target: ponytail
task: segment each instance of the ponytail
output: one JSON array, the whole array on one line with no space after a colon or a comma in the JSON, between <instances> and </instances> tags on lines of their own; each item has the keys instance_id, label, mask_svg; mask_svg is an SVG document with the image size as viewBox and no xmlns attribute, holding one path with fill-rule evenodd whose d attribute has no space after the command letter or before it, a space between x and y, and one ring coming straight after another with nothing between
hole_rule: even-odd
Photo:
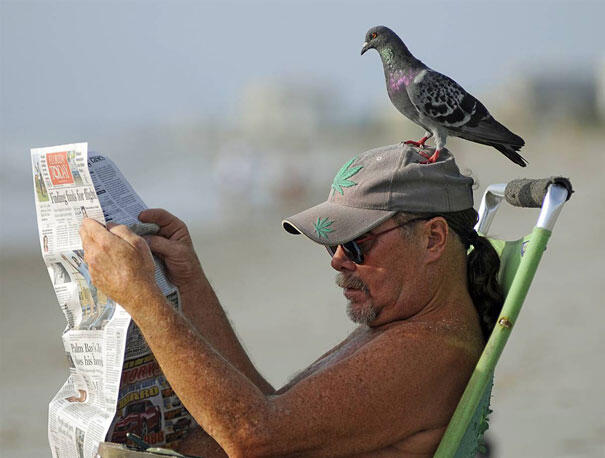
<instances>
[{"instance_id":1,"label":"ponytail","mask_svg":"<svg viewBox=\"0 0 605 458\"><path fill-rule=\"evenodd\" d=\"M469 290L471 297L479 315L484 338L488 339L495 325L503 305L504 297L501 287L497 280L500 264L499 256L487 238L481 236L477 236L476 241L473 245L473 250L468 254L467 263L467 271Z\"/></svg>"},{"instance_id":2,"label":"ponytail","mask_svg":"<svg viewBox=\"0 0 605 458\"><path fill-rule=\"evenodd\" d=\"M478 214L473 208L457 212L442 214L450 227L459 237L465 248L469 251L467 257L467 275L469 292L480 319L480 323L484 338L488 339L496 323L504 301L504 296L497 278L500 266L500 258L488 239L477 234L474 228L478 218Z\"/></svg>"}]
</instances>

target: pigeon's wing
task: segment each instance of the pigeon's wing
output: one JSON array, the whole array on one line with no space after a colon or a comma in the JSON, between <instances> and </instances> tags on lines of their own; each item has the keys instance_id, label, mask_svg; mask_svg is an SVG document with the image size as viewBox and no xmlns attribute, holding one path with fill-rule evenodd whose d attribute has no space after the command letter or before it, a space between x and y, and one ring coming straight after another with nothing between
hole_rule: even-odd
<instances>
[{"instance_id":1,"label":"pigeon's wing","mask_svg":"<svg viewBox=\"0 0 605 458\"><path fill-rule=\"evenodd\" d=\"M407 88L410 99L418 111L420 115L441 126L446 128L455 135L474 138L469 140L481 142L499 142L510 143L515 141L515 135L495 120L481 102L463 89L460 85L450 78L427 68L420 73L416 77Z\"/></svg>"},{"instance_id":2,"label":"pigeon's wing","mask_svg":"<svg viewBox=\"0 0 605 458\"><path fill-rule=\"evenodd\" d=\"M446 76L427 68L418 74L407 88L410 99L420 114L437 124L450 129L456 129L468 124L477 124L489 114L483 105L453 80Z\"/></svg>"}]
</instances>

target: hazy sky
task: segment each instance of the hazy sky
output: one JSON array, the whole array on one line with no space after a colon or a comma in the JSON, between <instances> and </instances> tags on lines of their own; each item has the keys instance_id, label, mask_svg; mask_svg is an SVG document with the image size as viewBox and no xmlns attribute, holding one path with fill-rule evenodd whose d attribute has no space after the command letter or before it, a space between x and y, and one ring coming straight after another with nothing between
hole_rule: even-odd
<instances>
[{"instance_id":1,"label":"hazy sky","mask_svg":"<svg viewBox=\"0 0 605 458\"><path fill-rule=\"evenodd\" d=\"M281 77L324 80L338 88L340 97L356 111L385 93L381 67L376 52L359 56L364 34L371 25L384 24L398 32L411 50L428 65L453 77L471 91L498 84L520 68L538 71L545 64L557 72L585 71L605 52L600 31L605 13L605 2L567 1L522 2L338 1L275 2L245 1L11 1L1 0L1 28L2 132L11 147L23 140L34 139L38 130L72 129L80 125L107 125L179 120L217 114L232 115L243 85L251 79Z\"/></svg>"}]
</instances>

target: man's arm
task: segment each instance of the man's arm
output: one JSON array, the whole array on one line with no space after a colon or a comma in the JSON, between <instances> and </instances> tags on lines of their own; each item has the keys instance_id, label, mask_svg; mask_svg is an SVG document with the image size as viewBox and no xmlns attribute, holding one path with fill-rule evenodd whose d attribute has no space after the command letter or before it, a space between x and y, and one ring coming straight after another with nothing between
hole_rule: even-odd
<instances>
[{"instance_id":1,"label":"man's arm","mask_svg":"<svg viewBox=\"0 0 605 458\"><path fill-rule=\"evenodd\" d=\"M169 278L179 289L181 297L184 315L216 351L252 381L264 394L271 394L276 391L262 376L253 365L238 339L216 295L207 278L195 253L190 235L186 226L181 220L163 209L149 209L142 212L138 218L143 222L159 224L160 228L158 235L145 237L152 252L162 258L166 266Z\"/></svg>"},{"instance_id":2,"label":"man's arm","mask_svg":"<svg viewBox=\"0 0 605 458\"><path fill-rule=\"evenodd\" d=\"M142 212L138 218L143 222L159 224L160 229L157 235L145 237L150 249L164 261L169 279L179 288L183 314L191 323L222 356L243 373L265 394L274 393L274 389L255 368L238 339L226 315L197 258L189 232L184 222L163 209L149 209ZM191 430L180 445L180 451L208 457L221 457L226 456L215 440L202 429L198 427Z\"/></svg>"},{"instance_id":3,"label":"man's arm","mask_svg":"<svg viewBox=\"0 0 605 458\"><path fill-rule=\"evenodd\" d=\"M280 395L267 395L241 371L228 361L187 321L168 304L153 280L153 266L148 246L124 226L113 227L108 231L93 220L84 220L81 233L92 276L98 287L125 307L139 326L173 388L198 423L232 456L254 456L303 454L307 456L347 456L387 447L420 430L444 427L454 409L472 368L473 362L461 366L460 350L443 344L443 339L430 339L417 334L406 335L406 327L396 326L381 333L347 357L314 373ZM452 384L451 379L461 377L465 379Z\"/></svg>"}]
</instances>

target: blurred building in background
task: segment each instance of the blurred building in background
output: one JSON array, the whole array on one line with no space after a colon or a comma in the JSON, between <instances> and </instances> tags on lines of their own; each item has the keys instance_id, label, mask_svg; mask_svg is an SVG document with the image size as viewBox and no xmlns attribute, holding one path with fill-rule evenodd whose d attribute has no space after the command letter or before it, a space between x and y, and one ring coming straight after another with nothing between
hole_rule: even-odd
<instances>
[{"instance_id":1,"label":"blurred building in background","mask_svg":"<svg viewBox=\"0 0 605 458\"><path fill-rule=\"evenodd\" d=\"M267 80L252 81L243 88L236 122L243 136L253 145L271 147L277 145L290 145L292 153L296 149L313 145L321 131L336 123L339 117L339 107L338 92L328 84L320 83L318 79L309 81L281 77Z\"/></svg>"},{"instance_id":2,"label":"blurred building in background","mask_svg":"<svg viewBox=\"0 0 605 458\"><path fill-rule=\"evenodd\" d=\"M601 123L601 124L605 124L605 56L603 56L598 65L596 73L596 98L598 117Z\"/></svg>"},{"instance_id":3,"label":"blurred building in background","mask_svg":"<svg viewBox=\"0 0 605 458\"><path fill-rule=\"evenodd\" d=\"M540 123L568 123L586 125L593 125L599 122L598 93L598 73L583 73L565 74L548 72L525 76L517 81L512 96L509 100L510 104L515 104L520 112L530 115Z\"/></svg>"}]
</instances>

